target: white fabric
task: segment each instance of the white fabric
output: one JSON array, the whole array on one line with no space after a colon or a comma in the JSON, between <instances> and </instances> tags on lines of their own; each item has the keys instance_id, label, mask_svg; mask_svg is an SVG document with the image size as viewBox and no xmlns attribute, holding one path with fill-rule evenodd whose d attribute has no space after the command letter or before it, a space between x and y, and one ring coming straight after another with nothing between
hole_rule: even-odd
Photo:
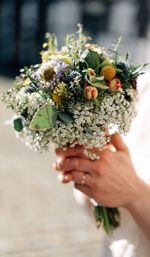
<instances>
[{"instance_id":1,"label":"white fabric","mask_svg":"<svg viewBox=\"0 0 150 257\"><path fill-rule=\"evenodd\" d=\"M150 74L140 76L138 83L139 97L138 110L138 114L134 121L130 132L128 136L124 138L129 148L135 168L137 173L145 182L150 184L150 122ZM101 230L101 252L100 257L150 257L150 242L146 238L143 233L133 219L130 214L124 208L121 211L122 218L122 222L120 227L115 231L111 237L107 237Z\"/></svg>"}]
</instances>

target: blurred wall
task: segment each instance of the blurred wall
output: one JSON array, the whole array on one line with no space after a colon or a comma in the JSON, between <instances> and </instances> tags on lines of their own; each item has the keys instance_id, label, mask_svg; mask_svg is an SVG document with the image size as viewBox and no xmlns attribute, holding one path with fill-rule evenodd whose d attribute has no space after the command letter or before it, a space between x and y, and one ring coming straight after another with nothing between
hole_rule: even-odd
<instances>
[{"instance_id":1,"label":"blurred wall","mask_svg":"<svg viewBox=\"0 0 150 257\"><path fill-rule=\"evenodd\" d=\"M20 67L34 63L39 62L39 54L44 38L44 34L48 31L56 33L61 46L63 42L63 38L66 33L73 33L76 29L76 24L80 22L84 25L85 31L91 35L94 41L102 42L104 45L111 41L111 37L114 38L120 35L129 38L148 38L150 13L150 0L83 0L1 0L0 3L0 74L8 76L14 76Z\"/></svg>"}]
</instances>

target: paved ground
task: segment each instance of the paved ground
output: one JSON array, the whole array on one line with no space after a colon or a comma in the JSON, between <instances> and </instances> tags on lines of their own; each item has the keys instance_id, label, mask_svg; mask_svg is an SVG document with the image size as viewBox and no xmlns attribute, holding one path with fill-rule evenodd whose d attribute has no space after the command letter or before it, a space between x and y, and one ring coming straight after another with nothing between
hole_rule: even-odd
<instances>
[{"instance_id":1,"label":"paved ground","mask_svg":"<svg viewBox=\"0 0 150 257\"><path fill-rule=\"evenodd\" d=\"M3 125L3 122L11 116L11 113L1 105L0 108L0 257L88 257L94 257L98 256L100 239L99 234L90 218L86 215L85 211L78 206L75 201L72 192L72 186L63 186L58 183L56 176L52 169L51 164L55 157L53 151L48 154L37 154L26 147L18 140L14 137L13 129L8 126ZM11 81L0 79L0 90L11 85Z\"/></svg>"}]
</instances>

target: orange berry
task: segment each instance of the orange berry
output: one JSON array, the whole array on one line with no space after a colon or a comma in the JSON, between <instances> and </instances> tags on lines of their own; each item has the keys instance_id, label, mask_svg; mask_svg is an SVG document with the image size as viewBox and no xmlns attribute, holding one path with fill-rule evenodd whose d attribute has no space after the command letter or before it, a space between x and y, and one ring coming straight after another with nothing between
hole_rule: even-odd
<instances>
[{"instance_id":1,"label":"orange berry","mask_svg":"<svg viewBox=\"0 0 150 257\"><path fill-rule=\"evenodd\" d=\"M101 71L101 75L104 76L105 79L108 80L112 80L116 75L116 69L111 65L107 65L103 67Z\"/></svg>"}]
</instances>

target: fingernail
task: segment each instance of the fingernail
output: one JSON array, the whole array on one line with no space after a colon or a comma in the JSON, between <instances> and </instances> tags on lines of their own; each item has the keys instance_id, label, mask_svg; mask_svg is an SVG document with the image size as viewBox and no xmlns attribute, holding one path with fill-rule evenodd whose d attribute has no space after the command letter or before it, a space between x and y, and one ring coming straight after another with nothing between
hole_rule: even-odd
<instances>
[{"instance_id":1,"label":"fingernail","mask_svg":"<svg viewBox=\"0 0 150 257\"><path fill-rule=\"evenodd\" d=\"M67 175L65 175L64 178L65 181L68 181L69 180L69 176Z\"/></svg>"},{"instance_id":2,"label":"fingernail","mask_svg":"<svg viewBox=\"0 0 150 257\"><path fill-rule=\"evenodd\" d=\"M71 181L72 180L72 176L70 174L66 175L62 174L59 174L58 179L61 183L67 183Z\"/></svg>"}]
</instances>

